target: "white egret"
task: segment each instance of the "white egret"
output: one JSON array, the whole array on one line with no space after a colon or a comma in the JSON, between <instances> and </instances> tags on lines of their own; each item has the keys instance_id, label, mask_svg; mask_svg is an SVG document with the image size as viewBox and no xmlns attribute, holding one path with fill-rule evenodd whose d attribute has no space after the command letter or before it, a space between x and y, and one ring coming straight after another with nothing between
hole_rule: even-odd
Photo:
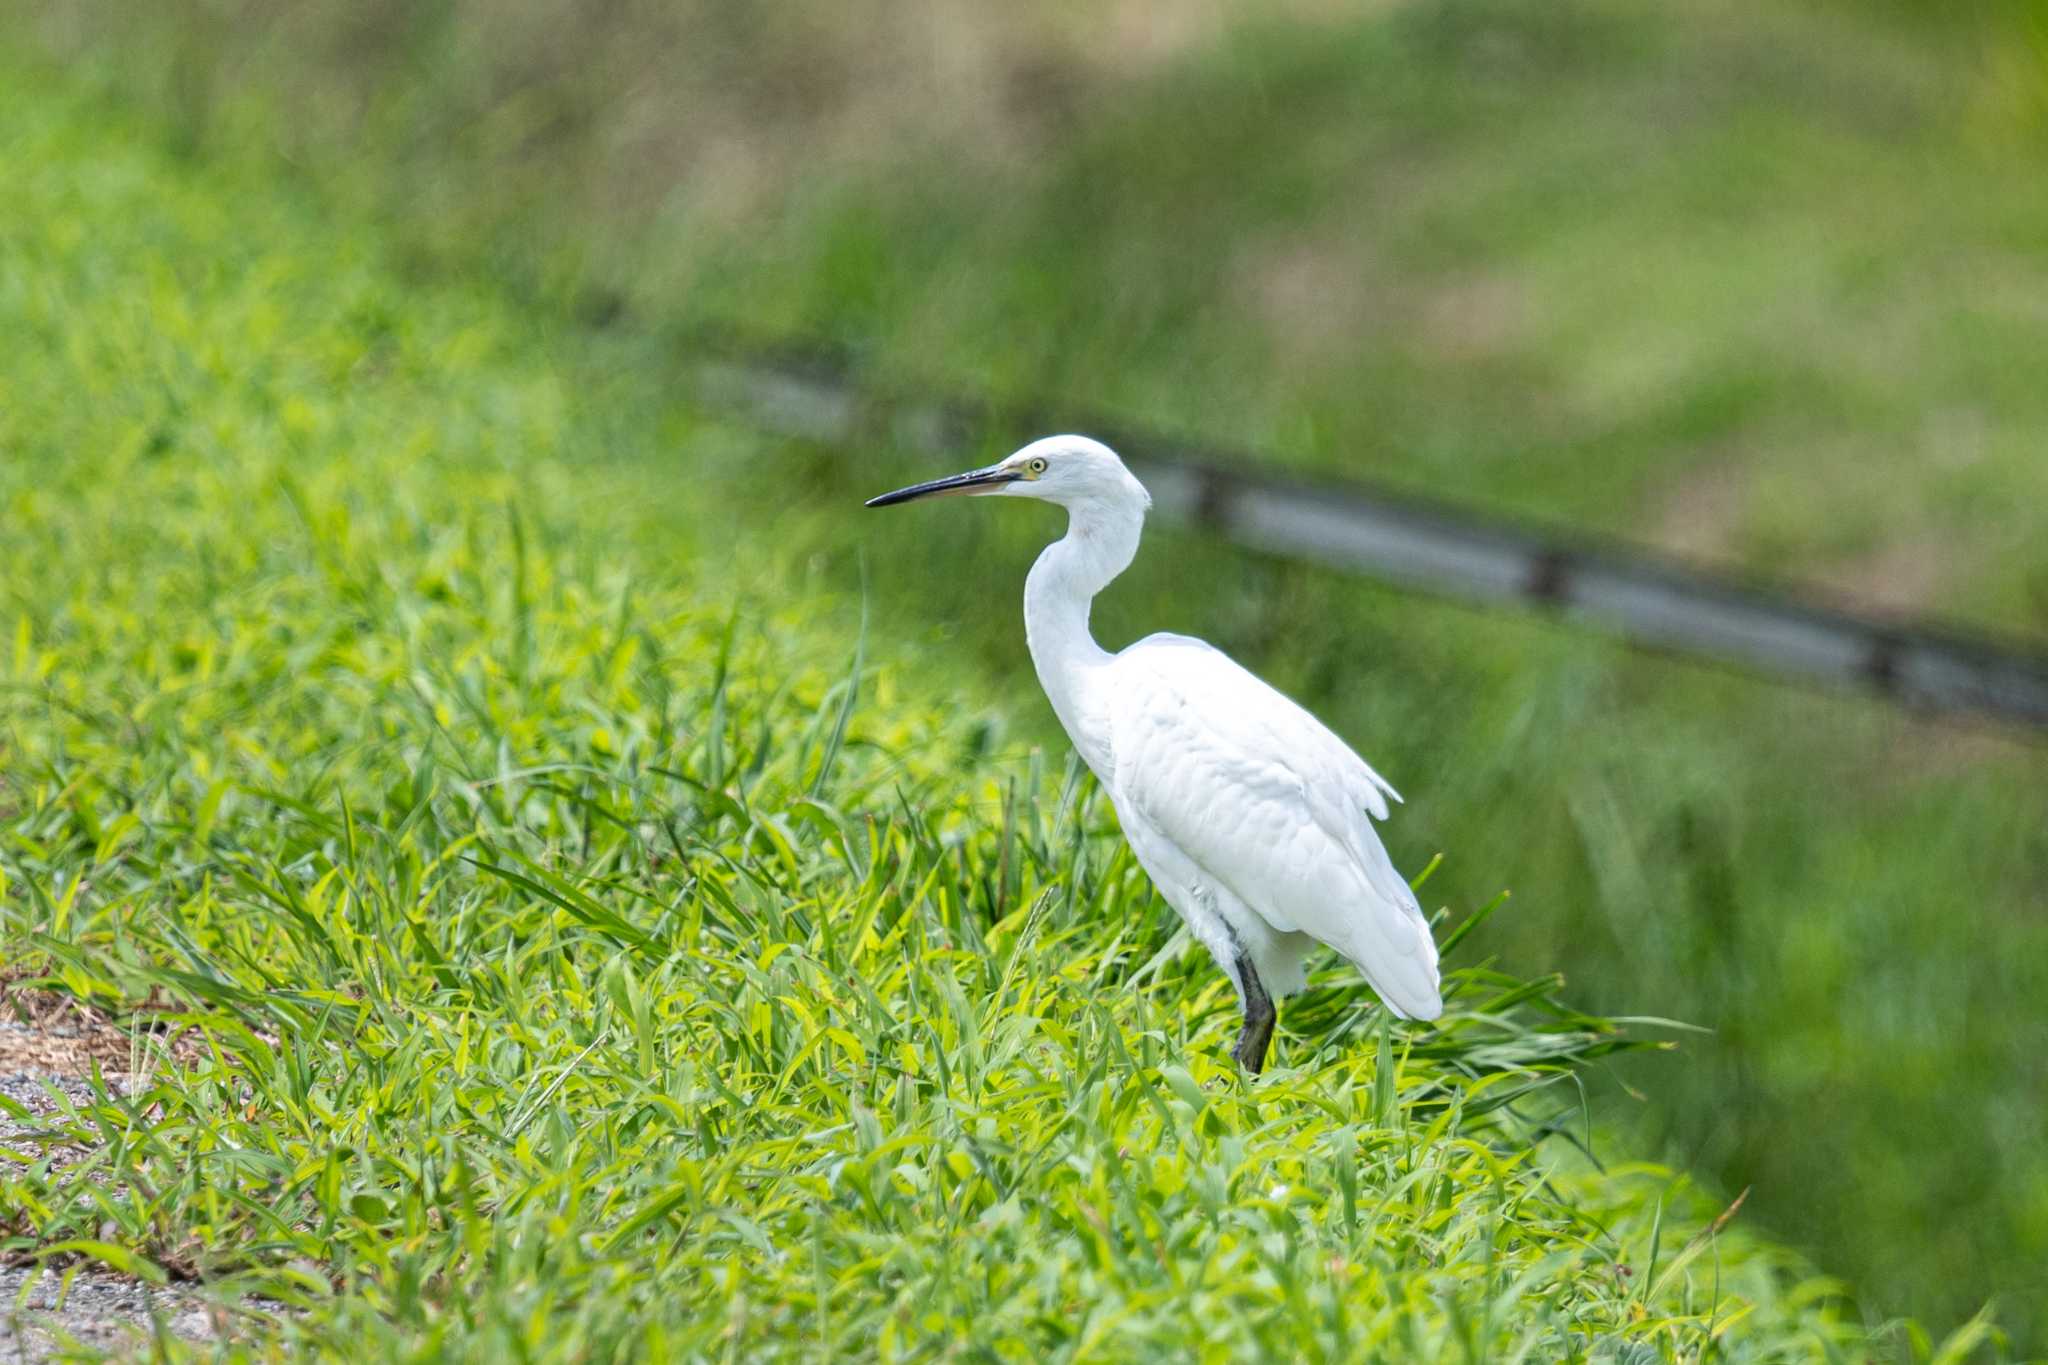
<instances>
[{"instance_id":1,"label":"white egret","mask_svg":"<svg viewBox=\"0 0 2048 1365\"><path fill-rule=\"evenodd\" d=\"M1373 826L1400 796L1338 737L1298 705L1202 640L1156 633L1112 655L1098 646L1088 627L1091 602L1135 557L1150 496L1110 448L1090 438L1063 434L1034 441L995 465L883 494L865 505L880 507L933 496L994 494L1050 500L1068 510L1068 532L1041 552L1027 578L1023 604L1028 645L1040 682L1067 734L1109 795L1137 861L1236 986L1244 1016L1234 1058L1254 1074L1263 1067L1275 1020L1274 1000L1304 987L1304 961L1320 942L1352 961L1396 1016L1433 1020L1442 1012L1436 947L1415 896L1388 856Z\"/></svg>"}]
</instances>

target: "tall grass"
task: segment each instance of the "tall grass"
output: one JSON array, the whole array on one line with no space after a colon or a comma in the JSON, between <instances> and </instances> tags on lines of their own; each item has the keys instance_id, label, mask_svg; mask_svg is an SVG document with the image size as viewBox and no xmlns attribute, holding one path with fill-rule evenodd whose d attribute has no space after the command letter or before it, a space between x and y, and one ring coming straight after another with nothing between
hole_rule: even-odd
<instances>
[{"instance_id":1,"label":"tall grass","mask_svg":"<svg viewBox=\"0 0 2048 1365\"><path fill-rule=\"evenodd\" d=\"M77 1258L277 1300L238 1320L246 1351L337 1359L884 1358L1848 1359L1874 1348L1829 1283L1750 1235L1666 1170L1588 1163L1579 1076L1647 1035L1562 1004L1555 981L1504 976L1453 939L1450 1009L1435 1027L1393 1026L1344 972L1287 1010L1270 1080L1248 1085L1220 1060L1233 1023L1226 987L1181 941L1073 765L994 751L961 676L901 669L859 628L856 595L767 542L733 564L710 553L719 482L696 477L759 452L694 420L619 351L489 294L404 278L370 232L241 173L168 163L139 131L45 74L12 70L0 139L19 174L0 231L0 339L8 346L0 491L8 648L0 656L0 945L11 968L118 1015L140 1006L187 1054L141 1045L142 1076L61 1111L0 1157L0 1252L58 1270ZM1890 1340L1905 1355L1958 1360L1989 1331L1979 1323L1938 1350L1908 1331Z\"/></svg>"}]
</instances>

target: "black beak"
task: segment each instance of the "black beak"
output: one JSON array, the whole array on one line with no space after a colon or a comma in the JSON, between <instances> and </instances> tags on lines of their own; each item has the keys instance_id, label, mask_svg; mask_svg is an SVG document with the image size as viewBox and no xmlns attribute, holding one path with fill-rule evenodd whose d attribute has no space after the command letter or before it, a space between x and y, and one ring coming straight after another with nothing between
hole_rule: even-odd
<instances>
[{"instance_id":1,"label":"black beak","mask_svg":"<svg viewBox=\"0 0 2048 1365\"><path fill-rule=\"evenodd\" d=\"M872 508L889 506L927 497L971 494L983 489L1002 485L1016 480L1020 474L1000 466L991 466L899 489L867 500L865 506Z\"/></svg>"}]
</instances>

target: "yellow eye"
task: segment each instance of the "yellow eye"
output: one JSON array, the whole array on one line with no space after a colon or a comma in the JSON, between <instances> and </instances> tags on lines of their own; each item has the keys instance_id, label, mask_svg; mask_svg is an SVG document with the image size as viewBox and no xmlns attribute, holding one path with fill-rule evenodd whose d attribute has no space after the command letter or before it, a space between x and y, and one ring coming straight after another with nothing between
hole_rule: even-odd
<instances>
[{"instance_id":1,"label":"yellow eye","mask_svg":"<svg viewBox=\"0 0 2048 1365\"><path fill-rule=\"evenodd\" d=\"M1027 467L1033 476L1041 475L1047 470L1047 462L1043 457L1031 459Z\"/></svg>"}]
</instances>

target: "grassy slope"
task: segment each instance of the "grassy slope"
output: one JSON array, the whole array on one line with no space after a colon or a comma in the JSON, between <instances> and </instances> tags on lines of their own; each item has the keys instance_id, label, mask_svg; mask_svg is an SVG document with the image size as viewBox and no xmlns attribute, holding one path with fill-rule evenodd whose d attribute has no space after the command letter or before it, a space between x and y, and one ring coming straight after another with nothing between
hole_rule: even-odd
<instances>
[{"instance_id":1,"label":"grassy slope","mask_svg":"<svg viewBox=\"0 0 2048 1365\"><path fill-rule=\"evenodd\" d=\"M545 294L624 285L649 319L686 323L712 304L857 339L889 364L1046 388L1267 441L1286 454L1339 467L1369 449L1377 471L1625 528L1771 568L1868 569L1917 598L2017 625L2033 619L2038 544L2021 541L2037 498L2038 392L2012 360L2037 350L2039 178L2010 173L2010 151L2040 107L2030 45L1900 41L1857 8L1702 7L1653 32L1604 6L1415 5L1353 30L1267 34L1226 60L1200 27L1177 46L1090 42L1037 11L1004 10L1028 31L985 44L981 22L905 34L863 12L777 8L775 21L627 5L565 23L571 0L493 7L488 24L464 7L171 5L94 27L101 5L38 4L47 38L106 56L108 80L173 123L184 146L275 144L341 203L382 203L404 259L473 266ZM1452 850L1433 891L1470 906L1510 880L1519 895L1482 938L1521 970L1569 969L1578 993L1620 1013L1656 1008L1717 1030L1633 1071L1653 1134L1731 1189L1754 1183L1746 1214L1815 1248L1882 1306L1960 1322L1994 1289L2023 1329L2048 1269L2048 923L2048 786L2037 750L1637 658L1543 628L1407 603L1337 579L1162 536L1097 615L1111 640L1166 626L1208 635L1325 713L1411 796L1390 837L1405 867ZM1059 741L1034 701L1007 601L1043 523L956 511L885 529L828 511L780 537L841 586L871 573L879 616L904 633L935 620L932 659L973 654L1011 707L992 730ZM788 523L799 487L839 504L897 474L780 446L721 463L694 449L689 472L737 505L696 528L703 544L748 550L733 524ZM1275 324L1357 294L1356 269L1385 253L1400 271L1299 349ZM1602 403L1556 428L1544 396L1563 384ZM1257 289L1222 268L1242 235L1245 268L1287 265ZM1505 439L1544 456L1503 475L1489 453ZM1916 541L1960 566L1923 580ZM1836 456L1885 451L1882 479ZM1333 118L1292 158L1313 111Z\"/></svg>"},{"instance_id":2,"label":"grassy slope","mask_svg":"<svg viewBox=\"0 0 2048 1365\"><path fill-rule=\"evenodd\" d=\"M1629 1340L1679 1355L1717 1333L1729 1358L1791 1359L1853 1344L1821 1283L1794 1286L1786 1259L1737 1231L1702 1232L1709 1205L1649 1167L1589 1176L1527 1148L1525 1118L1572 1102L1527 1082L1612 1045L1605 1027L1468 967L1443 1028L1387 1035L1347 988L1290 1013L1286 1070L1248 1090L1215 1064L1232 1020L1213 971L1161 954L1168 925L1093 801L1036 772L999 783L967 724L860 658L843 586L808 584L784 551L754 554L746 592L700 549L668 462L685 449L699 471L756 453L678 412L637 356L548 326L489 293L401 278L370 239L247 176L175 166L63 85L11 69L0 152L19 171L0 233L0 449L6 686L0 693L0 939L9 962L43 962L61 986L114 1008L148 997L185 1007L202 1054L71 1119L95 1155L64 1173L27 1154L0 1169L4 1245L198 1273L279 1295L305 1311L247 1324L262 1350L291 1343L337 1357L562 1358L680 1348L723 1358L937 1354L952 1342L1010 1360L1158 1351L1225 1360L1253 1351L1352 1358L1372 1343L1427 1359L1612 1357Z\"/></svg>"}]
</instances>

